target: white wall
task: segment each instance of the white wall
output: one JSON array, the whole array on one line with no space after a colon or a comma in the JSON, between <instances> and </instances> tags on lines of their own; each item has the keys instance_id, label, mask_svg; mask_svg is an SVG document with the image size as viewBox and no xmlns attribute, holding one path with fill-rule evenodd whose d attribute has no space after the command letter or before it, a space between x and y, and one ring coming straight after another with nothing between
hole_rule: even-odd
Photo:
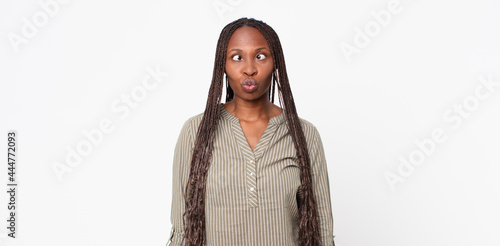
<instances>
[{"instance_id":1,"label":"white wall","mask_svg":"<svg viewBox=\"0 0 500 246\"><path fill-rule=\"evenodd\" d=\"M67 0L9 1L0 2L0 81L1 181L0 225L7 225L7 132L14 129L18 132L17 189L17 239L6 237L6 226L0 226L0 245L165 245L170 231L171 179L173 151L181 126L187 118L203 111L211 79L217 38L224 25L242 16L264 20L276 30L283 45L289 77L300 117L308 120L317 126L322 136L328 161L334 218L334 232L337 245L423 246L462 245L499 245L500 169L500 47L500 2L491 0L471 1L389 0L367 1L259 1L237 0L179 1L87 1ZM84 132L96 131L101 123L107 130L80 161L67 162L66 155L87 142ZM142 81L156 71L160 72L149 90L141 86ZM65 166L70 172L56 175L53 165ZM122 100L133 93L138 103L128 105ZM218 12L214 5L228 7ZM138 99L141 90L148 93Z\"/></svg>"}]
</instances>

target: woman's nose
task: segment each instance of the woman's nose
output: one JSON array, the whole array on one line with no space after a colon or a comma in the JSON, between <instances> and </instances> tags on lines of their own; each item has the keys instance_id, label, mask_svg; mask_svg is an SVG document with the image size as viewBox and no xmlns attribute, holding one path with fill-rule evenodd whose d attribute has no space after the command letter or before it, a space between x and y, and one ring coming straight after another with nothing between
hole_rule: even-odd
<instances>
[{"instance_id":1,"label":"woman's nose","mask_svg":"<svg viewBox=\"0 0 500 246\"><path fill-rule=\"evenodd\" d=\"M253 76L257 74L257 70L255 64L252 62L247 62L247 63L244 69L244 74L248 76Z\"/></svg>"},{"instance_id":2,"label":"woman's nose","mask_svg":"<svg viewBox=\"0 0 500 246\"><path fill-rule=\"evenodd\" d=\"M244 71L245 75L250 76L254 76L257 72L256 71L252 73L248 72L245 72Z\"/></svg>"}]
</instances>

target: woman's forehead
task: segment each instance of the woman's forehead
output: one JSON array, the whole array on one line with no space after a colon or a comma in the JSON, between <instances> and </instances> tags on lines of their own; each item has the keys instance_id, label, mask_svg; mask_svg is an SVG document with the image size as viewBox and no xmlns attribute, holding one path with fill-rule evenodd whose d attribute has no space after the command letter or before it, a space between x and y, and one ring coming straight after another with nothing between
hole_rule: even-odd
<instances>
[{"instance_id":1,"label":"woman's forehead","mask_svg":"<svg viewBox=\"0 0 500 246\"><path fill-rule=\"evenodd\" d=\"M230 39L228 45L228 50L235 48L240 49L249 49L263 47L269 48L267 41L260 31L256 28L252 27L244 26L235 30Z\"/></svg>"}]
</instances>

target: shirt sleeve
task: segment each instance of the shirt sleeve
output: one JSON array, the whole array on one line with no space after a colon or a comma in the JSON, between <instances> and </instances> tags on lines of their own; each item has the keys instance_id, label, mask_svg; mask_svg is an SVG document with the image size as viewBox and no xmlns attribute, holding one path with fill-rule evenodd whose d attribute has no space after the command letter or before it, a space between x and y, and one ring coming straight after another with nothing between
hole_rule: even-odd
<instances>
[{"instance_id":1,"label":"shirt sleeve","mask_svg":"<svg viewBox=\"0 0 500 246\"><path fill-rule=\"evenodd\" d=\"M318 131L314 126L314 135L312 149L312 155L310 155L312 175L312 187L316 200L321 240L323 246L334 246L333 223L332 209L330 196L329 175L328 177L327 164L323 144Z\"/></svg>"},{"instance_id":2,"label":"shirt sleeve","mask_svg":"<svg viewBox=\"0 0 500 246\"><path fill-rule=\"evenodd\" d=\"M194 140L193 127L190 120L187 120L184 124L179 135L174 152L172 180L172 195L171 214L170 218L172 225L169 240L166 245L169 246L179 246L184 244L184 235L183 216L185 209L185 189L189 176Z\"/></svg>"}]
</instances>

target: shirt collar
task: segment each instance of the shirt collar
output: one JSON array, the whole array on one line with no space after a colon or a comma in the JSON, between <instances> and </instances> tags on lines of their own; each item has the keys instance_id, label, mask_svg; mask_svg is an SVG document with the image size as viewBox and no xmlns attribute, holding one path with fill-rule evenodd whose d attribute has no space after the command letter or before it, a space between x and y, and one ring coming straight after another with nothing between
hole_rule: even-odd
<instances>
[{"instance_id":1,"label":"shirt collar","mask_svg":"<svg viewBox=\"0 0 500 246\"><path fill-rule=\"evenodd\" d=\"M230 113L226 110L222 103L220 104L219 104L221 116L224 118L233 122L239 123L239 119ZM285 121L284 110L282 110L282 112L280 115L270 118L268 124L272 125L276 125L281 124Z\"/></svg>"}]
</instances>

